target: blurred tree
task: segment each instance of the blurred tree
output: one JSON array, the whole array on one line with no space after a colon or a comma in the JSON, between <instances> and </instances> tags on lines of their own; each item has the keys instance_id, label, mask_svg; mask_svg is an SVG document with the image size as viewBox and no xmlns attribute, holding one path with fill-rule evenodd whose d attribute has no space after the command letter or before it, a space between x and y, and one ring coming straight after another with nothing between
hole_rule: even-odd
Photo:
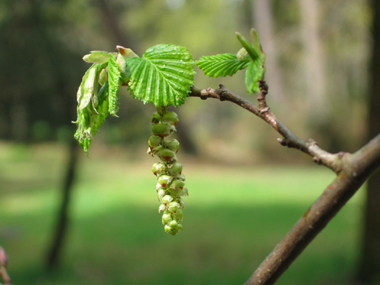
<instances>
[{"instance_id":1,"label":"blurred tree","mask_svg":"<svg viewBox=\"0 0 380 285\"><path fill-rule=\"evenodd\" d=\"M372 175L368 182L366 194L366 199L364 223L364 231L362 241L362 247L360 263L358 277L361 284L380 284L380 197L380 171ZM373 24L372 28L373 38L372 53L371 68L372 74L370 82L369 115L368 120L369 129L367 138L371 139L380 133L380 46L380 1L372 0L371 2L373 10Z\"/></svg>"}]
</instances>

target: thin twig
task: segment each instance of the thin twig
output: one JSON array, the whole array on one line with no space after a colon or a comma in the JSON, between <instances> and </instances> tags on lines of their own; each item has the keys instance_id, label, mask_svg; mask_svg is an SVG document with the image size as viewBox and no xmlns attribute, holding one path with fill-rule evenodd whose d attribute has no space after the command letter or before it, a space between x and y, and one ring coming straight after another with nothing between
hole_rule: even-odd
<instances>
[{"instance_id":1,"label":"thin twig","mask_svg":"<svg viewBox=\"0 0 380 285\"><path fill-rule=\"evenodd\" d=\"M5 283L3 284L6 285L12 285L11 279L6 270L8 263L8 258L4 249L0 246L0 275Z\"/></svg>"},{"instance_id":2,"label":"thin twig","mask_svg":"<svg viewBox=\"0 0 380 285\"><path fill-rule=\"evenodd\" d=\"M227 89L224 85L220 84L220 88L216 89L213 88L199 89L193 86L189 95L191 97L198 97L204 100L210 98L217 99L221 101L229 101L247 110L265 121L275 129L282 137L278 139L281 145L301 150L303 152L311 156L316 163L324 165L331 169L336 173L340 172L342 168L342 160L345 153L341 153L333 154L321 149L315 141L311 140L307 142L299 138L295 135L280 121L276 117L266 103L265 96L268 92L268 88L265 82L263 80L260 84L260 91L258 97L259 107Z\"/></svg>"},{"instance_id":3,"label":"thin twig","mask_svg":"<svg viewBox=\"0 0 380 285\"><path fill-rule=\"evenodd\" d=\"M291 264L314 238L328 223L335 215L355 193L375 170L380 166L380 134L354 154L345 156L343 164L344 168L332 183L325 189L323 193L303 216L299 220L257 269L245 284L248 285L264 285L274 284L277 279L284 273Z\"/></svg>"},{"instance_id":4,"label":"thin twig","mask_svg":"<svg viewBox=\"0 0 380 285\"><path fill-rule=\"evenodd\" d=\"M336 179L327 187L319 198L310 208L256 270L246 283L246 285L266 285L273 284L287 269L305 248L345 204L368 178L380 165L380 134L354 154L342 152L335 154L330 153L320 148L316 142L310 139L308 143L302 140L296 136L278 120L267 105L265 97L268 93L268 88L264 81L259 83L260 89L258 97L259 107L231 92L221 84L219 89L206 88L201 90L193 87L189 96L199 97L204 100L208 98L212 98L234 103L256 115L272 126L283 138L278 139L281 145L297 149L313 157L314 162L327 166L337 174Z\"/></svg>"}]
</instances>

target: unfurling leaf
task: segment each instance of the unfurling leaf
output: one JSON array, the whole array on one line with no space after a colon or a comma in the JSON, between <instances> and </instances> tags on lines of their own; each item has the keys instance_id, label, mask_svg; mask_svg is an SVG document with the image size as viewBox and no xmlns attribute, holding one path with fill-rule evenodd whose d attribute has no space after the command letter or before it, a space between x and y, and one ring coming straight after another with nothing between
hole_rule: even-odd
<instances>
[{"instance_id":1,"label":"unfurling leaf","mask_svg":"<svg viewBox=\"0 0 380 285\"><path fill-rule=\"evenodd\" d=\"M204 71L205 75L212 77L217 77L221 76L223 77L227 76L231 76L239 70L244 69L249 64L250 60L249 56L244 56L240 59L234 54L224 53L226 54L220 54L212 56L203 56L195 63L199 68Z\"/></svg>"},{"instance_id":2,"label":"unfurling leaf","mask_svg":"<svg viewBox=\"0 0 380 285\"><path fill-rule=\"evenodd\" d=\"M261 61L251 61L248 66L245 77L245 84L247 92L252 94L258 92L259 90L259 81L262 80L262 79L264 75L264 71L261 64L260 65Z\"/></svg>"},{"instance_id":3,"label":"unfurling leaf","mask_svg":"<svg viewBox=\"0 0 380 285\"><path fill-rule=\"evenodd\" d=\"M153 103L156 107L165 106L178 106L183 104L189 92L194 80L193 60L186 48L180 46L168 44L159 44L148 49L142 58L136 57L125 59L130 72L130 78L129 87L132 91L133 96L138 98L145 103Z\"/></svg>"},{"instance_id":4,"label":"unfurling leaf","mask_svg":"<svg viewBox=\"0 0 380 285\"><path fill-rule=\"evenodd\" d=\"M117 117L116 112L117 114L118 108L118 97L120 85L121 73L119 67L119 66L116 62L114 57L112 56L111 56L108 63L108 86L109 113L112 115Z\"/></svg>"}]
</instances>

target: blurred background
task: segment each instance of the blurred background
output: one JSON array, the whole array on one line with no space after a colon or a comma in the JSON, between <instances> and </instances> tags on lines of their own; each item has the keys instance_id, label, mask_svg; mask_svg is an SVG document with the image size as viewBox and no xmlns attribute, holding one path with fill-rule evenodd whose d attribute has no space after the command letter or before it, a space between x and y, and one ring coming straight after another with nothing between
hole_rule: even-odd
<instances>
[{"instance_id":1,"label":"blurred background","mask_svg":"<svg viewBox=\"0 0 380 285\"><path fill-rule=\"evenodd\" d=\"M235 53L241 48L234 34L237 30L247 37L252 26L258 30L267 59L268 102L277 117L302 139L314 138L327 151L355 151L368 140L371 72L372 27L375 5L363 0L318 1L314 0L218 0L200 1L178 0L18 0L0 0L0 9L0 244L9 254L9 273L16 284L242 284L335 176L327 170L314 165L309 157L282 147L276 141L278 135L267 125L241 108L229 103L191 98L175 111L179 114L178 135L181 145L178 161L183 164L190 196L185 198L184 231L174 237L164 233L157 210L155 179L150 170L156 159L145 154L150 133L149 119L155 108L132 98L126 89L121 91L119 118L108 118L94 139L89 158L73 143L76 115L76 91L88 66L81 58L92 50L116 51L116 44L131 48L141 56L152 44L169 43L186 46L196 61L200 56L221 53ZM346 206L281 278L277 284L345 284L362 276L365 228L365 192L363 188ZM243 71L232 77L209 79L196 67L195 86L199 88L215 87L220 83L254 103L255 97L245 92Z\"/></svg>"}]
</instances>

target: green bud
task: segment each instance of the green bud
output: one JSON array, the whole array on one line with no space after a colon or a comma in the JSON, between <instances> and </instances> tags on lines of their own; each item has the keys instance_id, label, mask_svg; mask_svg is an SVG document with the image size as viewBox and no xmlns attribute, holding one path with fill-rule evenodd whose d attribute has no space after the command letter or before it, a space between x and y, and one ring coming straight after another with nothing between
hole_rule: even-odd
<instances>
[{"instance_id":1,"label":"green bud","mask_svg":"<svg viewBox=\"0 0 380 285\"><path fill-rule=\"evenodd\" d=\"M237 55L237 59L241 59L248 54L245 48L243 47L238 51Z\"/></svg>"},{"instance_id":2,"label":"green bud","mask_svg":"<svg viewBox=\"0 0 380 285\"><path fill-rule=\"evenodd\" d=\"M179 220L177 221L182 221L183 217L183 213L181 209L179 209L174 213L172 214L174 219Z\"/></svg>"},{"instance_id":3,"label":"green bud","mask_svg":"<svg viewBox=\"0 0 380 285\"><path fill-rule=\"evenodd\" d=\"M169 223L169 227L173 228L171 229L175 229L179 226L178 225L177 221L173 220Z\"/></svg>"},{"instance_id":4,"label":"green bud","mask_svg":"<svg viewBox=\"0 0 380 285\"><path fill-rule=\"evenodd\" d=\"M171 182L172 178L171 176L165 175L161 175L158 179L158 183L164 188Z\"/></svg>"},{"instance_id":5,"label":"green bud","mask_svg":"<svg viewBox=\"0 0 380 285\"><path fill-rule=\"evenodd\" d=\"M188 188L184 187L184 188L179 190L177 193L178 196L186 196L190 195L188 193Z\"/></svg>"},{"instance_id":6,"label":"green bud","mask_svg":"<svg viewBox=\"0 0 380 285\"><path fill-rule=\"evenodd\" d=\"M171 162L176 160L176 156L174 152L168 149L163 148L158 151L157 154L160 158L161 159L167 162Z\"/></svg>"},{"instance_id":7,"label":"green bud","mask_svg":"<svg viewBox=\"0 0 380 285\"><path fill-rule=\"evenodd\" d=\"M161 201L164 196L165 196L166 192L164 189L160 189L158 192L158 200Z\"/></svg>"},{"instance_id":8,"label":"green bud","mask_svg":"<svg viewBox=\"0 0 380 285\"><path fill-rule=\"evenodd\" d=\"M170 226L166 225L165 226L164 228L165 232L170 233L172 233L172 228Z\"/></svg>"},{"instance_id":9,"label":"green bud","mask_svg":"<svg viewBox=\"0 0 380 285\"><path fill-rule=\"evenodd\" d=\"M162 216L162 223L165 224L169 224L172 220L172 216L170 212L165 211Z\"/></svg>"},{"instance_id":10,"label":"green bud","mask_svg":"<svg viewBox=\"0 0 380 285\"><path fill-rule=\"evenodd\" d=\"M171 132L169 125L160 123L159 123L152 126L152 133L155 135L162 137L162 138L169 135Z\"/></svg>"},{"instance_id":11,"label":"green bud","mask_svg":"<svg viewBox=\"0 0 380 285\"><path fill-rule=\"evenodd\" d=\"M178 232L182 230L183 230L183 228L182 224L178 224L177 226L177 230Z\"/></svg>"},{"instance_id":12,"label":"green bud","mask_svg":"<svg viewBox=\"0 0 380 285\"><path fill-rule=\"evenodd\" d=\"M163 139L159 136L154 135L149 138L148 143L151 149L152 149L159 146L161 144L162 140Z\"/></svg>"},{"instance_id":13,"label":"green bud","mask_svg":"<svg viewBox=\"0 0 380 285\"><path fill-rule=\"evenodd\" d=\"M179 120L178 121L178 116L175 112L171 111L169 112L167 112L163 114L163 121L167 123L172 125L176 125Z\"/></svg>"},{"instance_id":14,"label":"green bud","mask_svg":"<svg viewBox=\"0 0 380 285\"><path fill-rule=\"evenodd\" d=\"M155 112L151 117L151 119L150 119L153 124L158 124L162 119L161 115L157 112Z\"/></svg>"},{"instance_id":15,"label":"green bud","mask_svg":"<svg viewBox=\"0 0 380 285\"><path fill-rule=\"evenodd\" d=\"M171 213L176 213L177 211L177 210L181 209L181 205L177 202L175 201L173 201L169 203L168 206L168 211L173 212Z\"/></svg>"},{"instance_id":16,"label":"green bud","mask_svg":"<svg viewBox=\"0 0 380 285\"><path fill-rule=\"evenodd\" d=\"M174 179L170 185L170 189L177 190L175 191L181 190L183 189L185 184L182 180L176 179L175 180Z\"/></svg>"},{"instance_id":17,"label":"green bud","mask_svg":"<svg viewBox=\"0 0 380 285\"><path fill-rule=\"evenodd\" d=\"M165 211L166 210L166 206L163 204L161 204L158 209L158 213L162 212L160 211Z\"/></svg>"},{"instance_id":18,"label":"green bud","mask_svg":"<svg viewBox=\"0 0 380 285\"><path fill-rule=\"evenodd\" d=\"M157 163L153 164L152 169L153 174L157 176L158 174L158 176L164 173L167 169L165 165L164 164L159 162L160 163Z\"/></svg>"},{"instance_id":19,"label":"green bud","mask_svg":"<svg viewBox=\"0 0 380 285\"><path fill-rule=\"evenodd\" d=\"M182 164L181 164L177 162L176 162L169 168L167 168L167 170L169 174L169 175L173 176L180 175L182 171L182 167L183 168Z\"/></svg>"},{"instance_id":20,"label":"green bud","mask_svg":"<svg viewBox=\"0 0 380 285\"><path fill-rule=\"evenodd\" d=\"M169 195L166 195L162 198L161 203L164 204L165 206L168 205L173 199L173 197Z\"/></svg>"},{"instance_id":21,"label":"green bud","mask_svg":"<svg viewBox=\"0 0 380 285\"><path fill-rule=\"evenodd\" d=\"M107 74L106 69L104 69L100 72L99 77L99 84L103 86L107 80Z\"/></svg>"},{"instance_id":22,"label":"green bud","mask_svg":"<svg viewBox=\"0 0 380 285\"><path fill-rule=\"evenodd\" d=\"M179 140L174 139L173 140L165 141L163 141L163 146L166 148L171 150L175 152L179 152L178 151L180 144L178 141Z\"/></svg>"}]
</instances>

